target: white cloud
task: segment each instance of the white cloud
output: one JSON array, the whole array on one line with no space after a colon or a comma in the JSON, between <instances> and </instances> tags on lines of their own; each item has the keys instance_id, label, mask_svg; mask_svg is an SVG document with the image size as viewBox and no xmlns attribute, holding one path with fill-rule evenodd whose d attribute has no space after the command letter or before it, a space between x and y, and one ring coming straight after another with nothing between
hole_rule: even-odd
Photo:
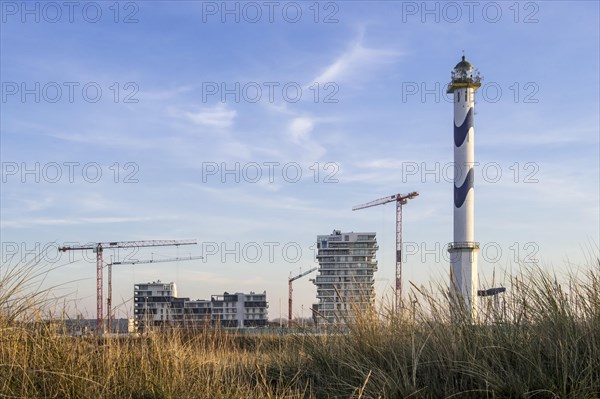
<instances>
[{"instance_id":1,"label":"white cloud","mask_svg":"<svg viewBox=\"0 0 600 399\"><path fill-rule=\"evenodd\" d=\"M80 218L34 218L15 220L2 220L1 225L2 228L18 228L36 226L48 225L52 226L63 225L102 224L125 223L151 221L155 221L161 218L149 217L82 217Z\"/></svg>"},{"instance_id":2,"label":"white cloud","mask_svg":"<svg viewBox=\"0 0 600 399\"><path fill-rule=\"evenodd\" d=\"M43 210L48 208L54 204L54 199L48 196L41 199L24 199L23 201L25 206L24 207L25 210L32 212Z\"/></svg>"},{"instance_id":3,"label":"white cloud","mask_svg":"<svg viewBox=\"0 0 600 399\"><path fill-rule=\"evenodd\" d=\"M396 159L384 158L380 158L382 159L377 159L359 162L355 165L361 168L378 169L400 169L406 161Z\"/></svg>"},{"instance_id":4,"label":"white cloud","mask_svg":"<svg viewBox=\"0 0 600 399\"><path fill-rule=\"evenodd\" d=\"M211 107L205 107L192 112L188 111L175 110L171 110L170 114L173 116L183 118L197 125L224 129L232 126L237 115L237 111L235 110L228 109L227 105L221 103Z\"/></svg>"},{"instance_id":5,"label":"white cloud","mask_svg":"<svg viewBox=\"0 0 600 399\"><path fill-rule=\"evenodd\" d=\"M376 49L363 46L363 37L362 33L357 40L350 46L350 50L344 53L324 69L313 81L322 83L331 82L337 82L344 79L352 78L364 73L369 68L392 62L401 54L398 51L386 49Z\"/></svg>"},{"instance_id":6,"label":"white cloud","mask_svg":"<svg viewBox=\"0 0 600 399\"><path fill-rule=\"evenodd\" d=\"M195 271L197 272L189 273L186 277L186 282L201 282L206 284L223 285L237 283L236 279L224 277L222 274L218 274L213 272L209 272Z\"/></svg>"},{"instance_id":7,"label":"white cloud","mask_svg":"<svg viewBox=\"0 0 600 399\"><path fill-rule=\"evenodd\" d=\"M312 159L316 160L321 158L326 153L326 149L316 141L311 138L311 133L315 127L316 119L304 116L302 117L297 117L292 119L288 126L288 134L291 141L295 144L305 149Z\"/></svg>"},{"instance_id":8,"label":"white cloud","mask_svg":"<svg viewBox=\"0 0 600 399\"><path fill-rule=\"evenodd\" d=\"M174 98L183 93L191 92L194 88L190 86L179 86L172 89L152 91L144 91L140 93L141 100L159 101L170 100Z\"/></svg>"},{"instance_id":9,"label":"white cloud","mask_svg":"<svg viewBox=\"0 0 600 399\"><path fill-rule=\"evenodd\" d=\"M74 133L52 132L48 134L51 137L71 143L90 144L114 147L123 148L149 149L158 148L163 148L164 144L164 140L156 143L156 139L150 140L138 136L132 135L127 136L121 133L107 133L106 131L98 129L93 130L87 130L83 133Z\"/></svg>"},{"instance_id":10,"label":"white cloud","mask_svg":"<svg viewBox=\"0 0 600 399\"><path fill-rule=\"evenodd\" d=\"M305 117L299 117L292 120L289 126L289 131L291 138L292 142L298 144L310 138L310 133L314 127L314 122L311 118Z\"/></svg>"},{"instance_id":11,"label":"white cloud","mask_svg":"<svg viewBox=\"0 0 600 399\"><path fill-rule=\"evenodd\" d=\"M263 190L264 185L258 185L250 184L228 189L220 188L219 189L195 183L186 183L186 187L193 188L209 195L223 203L235 203L239 202L239 198L244 198L244 204L254 206L258 209L265 209L269 210L280 209L297 212L314 211L314 205L312 201L291 196L280 195L274 197L271 190ZM254 187L260 187L260 191L253 190Z\"/></svg>"},{"instance_id":12,"label":"white cloud","mask_svg":"<svg viewBox=\"0 0 600 399\"><path fill-rule=\"evenodd\" d=\"M584 144L598 144L598 131L589 126L571 126L567 135L563 129L557 129L551 130L547 129L533 130L529 130L516 134L512 134L504 132L490 132L484 136L477 143L478 146L484 146L496 148L499 146L547 146L564 145L575 144L579 145Z\"/></svg>"}]
</instances>

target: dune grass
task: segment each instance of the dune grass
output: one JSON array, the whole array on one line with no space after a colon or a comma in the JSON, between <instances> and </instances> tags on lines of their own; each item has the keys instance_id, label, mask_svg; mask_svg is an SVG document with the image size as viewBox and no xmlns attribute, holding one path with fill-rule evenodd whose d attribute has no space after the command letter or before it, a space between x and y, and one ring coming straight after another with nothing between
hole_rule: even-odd
<instances>
[{"instance_id":1,"label":"dune grass","mask_svg":"<svg viewBox=\"0 0 600 399\"><path fill-rule=\"evenodd\" d=\"M561 286L551 274L533 267L512 278L509 289L498 303L488 306L482 301L480 312L481 324L451 323L444 290L413 289L410 303L399 311L385 308L362 312L341 331L331 330L326 334L299 333L287 335L242 336L223 330L174 330L127 338L75 337L64 334L61 322L49 323L41 317L44 301L20 299L21 289L36 286L32 281L41 276L37 271L14 268L0 279L0 397L25 398L407 398L600 398L600 261L596 260L584 272L568 277ZM44 298L43 292L32 299Z\"/></svg>"}]
</instances>

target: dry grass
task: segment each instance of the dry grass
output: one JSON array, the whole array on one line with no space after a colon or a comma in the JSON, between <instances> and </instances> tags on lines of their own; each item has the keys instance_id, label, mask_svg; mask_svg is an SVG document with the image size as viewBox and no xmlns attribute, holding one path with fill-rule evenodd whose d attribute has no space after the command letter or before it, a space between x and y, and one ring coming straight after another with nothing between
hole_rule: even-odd
<instances>
[{"instance_id":1,"label":"dry grass","mask_svg":"<svg viewBox=\"0 0 600 399\"><path fill-rule=\"evenodd\" d=\"M563 287L553 277L540 269L531 269L514 278L501 306L482 308L482 324L449 323L448 306L443 293L415 289L413 302L400 313L387 309L362 313L343 333L322 335L306 334L244 337L218 330L178 331L151 334L142 338L107 339L74 337L63 334L56 325L24 318L33 317L43 302L18 300L21 290L42 275L14 267L0 279L0 397L27 398L349 398L528 398L600 398L600 262L596 259L584 274L571 276Z\"/></svg>"},{"instance_id":2,"label":"dry grass","mask_svg":"<svg viewBox=\"0 0 600 399\"><path fill-rule=\"evenodd\" d=\"M274 362L269 353L262 353L261 349L245 350L237 345L234 337L224 333L198 332L190 336L179 332L164 334L153 334L148 337L113 340L79 338L64 336L41 325L34 329L4 328L1 333L3 341L0 356L0 394L11 397L106 398L194 398L306 397L305 392L290 388L294 381L267 377L268 370Z\"/></svg>"},{"instance_id":3,"label":"dry grass","mask_svg":"<svg viewBox=\"0 0 600 399\"><path fill-rule=\"evenodd\" d=\"M397 314L386 310L385 315L365 314L351 326L349 334L325 337L309 337L304 344L312 362L309 380L326 396L350 397L368 378L368 382L362 392L364 397L401 398L405 397L422 398L458 397L465 398L600 398L600 261L579 277L571 276L568 281L569 291L562 288L552 276L537 268L529 269L513 281L500 306L481 309L480 315L485 324L450 323L446 295L420 291L414 308Z\"/></svg>"}]
</instances>

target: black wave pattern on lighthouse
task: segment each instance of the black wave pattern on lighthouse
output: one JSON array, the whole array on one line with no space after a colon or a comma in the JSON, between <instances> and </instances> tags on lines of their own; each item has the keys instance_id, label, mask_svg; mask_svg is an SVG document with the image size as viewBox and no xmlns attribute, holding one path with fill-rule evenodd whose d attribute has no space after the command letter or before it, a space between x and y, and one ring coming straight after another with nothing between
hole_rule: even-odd
<instances>
[{"instance_id":1,"label":"black wave pattern on lighthouse","mask_svg":"<svg viewBox=\"0 0 600 399\"><path fill-rule=\"evenodd\" d=\"M471 165L462 185L457 186L455 180L454 189L454 203L456 208L460 208L464 203L469 192L474 186L474 171L472 166ZM473 110L472 106L467 113L463 122L459 127L454 122L454 142L456 147L460 147L464 144L470 128L474 126ZM468 165L458 165L458 167L465 167Z\"/></svg>"},{"instance_id":2,"label":"black wave pattern on lighthouse","mask_svg":"<svg viewBox=\"0 0 600 399\"><path fill-rule=\"evenodd\" d=\"M460 147L464 142L468 134L469 129L474 125L473 107L471 107L468 112L463 122L459 127L454 124L454 142L456 147Z\"/></svg>"}]
</instances>

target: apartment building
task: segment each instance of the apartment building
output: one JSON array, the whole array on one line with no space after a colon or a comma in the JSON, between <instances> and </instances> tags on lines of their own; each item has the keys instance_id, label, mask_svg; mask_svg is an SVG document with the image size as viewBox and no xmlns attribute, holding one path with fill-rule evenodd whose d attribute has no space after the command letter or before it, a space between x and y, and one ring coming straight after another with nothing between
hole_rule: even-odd
<instances>
[{"instance_id":1,"label":"apartment building","mask_svg":"<svg viewBox=\"0 0 600 399\"><path fill-rule=\"evenodd\" d=\"M210 300L191 300L185 297L178 298L175 282L165 283L158 282L134 284L134 322L136 331L142 331L148 327L198 326L203 325L221 326L227 328L260 327L266 326L268 319L266 291L262 293L251 292L247 294L241 293L230 294L226 292L222 295L212 295Z\"/></svg>"},{"instance_id":2,"label":"apartment building","mask_svg":"<svg viewBox=\"0 0 600 399\"><path fill-rule=\"evenodd\" d=\"M226 292L222 295L213 295L211 298L213 324L219 324L223 327L262 327L267 325L267 307L266 292L259 294L252 292L249 294L238 293L230 294Z\"/></svg>"},{"instance_id":3,"label":"apartment building","mask_svg":"<svg viewBox=\"0 0 600 399\"><path fill-rule=\"evenodd\" d=\"M375 298L374 285L374 274L377 270L376 250L378 249L375 232L343 233L339 230L334 230L332 234L317 236L318 259L319 265L318 274L314 281L317 288L317 298L318 302L313 309L316 321L320 324L327 323L344 323L351 318L355 317L357 311L364 310L373 304Z\"/></svg>"},{"instance_id":4,"label":"apartment building","mask_svg":"<svg viewBox=\"0 0 600 399\"><path fill-rule=\"evenodd\" d=\"M136 329L142 330L147 326L166 326L176 319L177 309L173 304L177 298L177 292L175 282L163 283L159 280L151 283L134 284L134 322Z\"/></svg>"}]
</instances>

